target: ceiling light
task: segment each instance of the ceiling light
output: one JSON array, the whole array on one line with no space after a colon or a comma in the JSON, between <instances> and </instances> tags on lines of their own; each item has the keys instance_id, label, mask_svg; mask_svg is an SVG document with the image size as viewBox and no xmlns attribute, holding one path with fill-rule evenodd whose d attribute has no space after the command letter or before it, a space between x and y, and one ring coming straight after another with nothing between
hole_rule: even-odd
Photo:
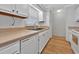
<instances>
[{"instance_id":1,"label":"ceiling light","mask_svg":"<svg viewBox=\"0 0 79 59\"><path fill-rule=\"evenodd\" d=\"M60 10L57 10L57 12L61 12L61 8Z\"/></svg>"}]
</instances>

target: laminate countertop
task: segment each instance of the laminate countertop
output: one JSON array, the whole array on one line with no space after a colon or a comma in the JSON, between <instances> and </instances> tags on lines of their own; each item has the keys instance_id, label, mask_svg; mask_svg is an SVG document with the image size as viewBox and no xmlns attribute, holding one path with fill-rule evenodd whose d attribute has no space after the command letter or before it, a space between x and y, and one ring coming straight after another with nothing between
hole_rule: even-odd
<instances>
[{"instance_id":1,"label":"laminate countertop","mask_svg":"<svg viewBox=\"0 0 79 59\"><path fill-rule=\"evenodd\" d=\"M24 39L39 33L44 31L48 29L48 27L44 27L44 29L40 30L27 30L26 26L25 28L14 28L4 29L0 29L0 47L4 45L9 44L16 41Z\"/></svg>"},{"instance_id":2,"label":"laminate countertop","mask_svg":"<svg viewBox=\"0 0 79 59\"><path fill-rule=\"evenodd\" d=\"M73 32L77 34L78 34L79 37L79 27L75 26L71 26L70 28L69 26L69 30L73 33Z\"/></svg>"},{"instance_id":3,"label":"laminate countertop","mask_svg":"<svg viewBox=\"0 0 79 59\"><path fill-rule=\"evenodd\" d=\"M70 26L67 28L72 29L79 29L79 27L77 26Z\"/></svg>"},{"instance_id":4,"label":"laminate countertop","mask_svg":"<svg viewBox=\"0 0 79 59\"><path fill-rule=\"evenodd\" d=\"M79 29L72 29L72 33L75 32L79 37Z\"/></svg>"}]
</instances>

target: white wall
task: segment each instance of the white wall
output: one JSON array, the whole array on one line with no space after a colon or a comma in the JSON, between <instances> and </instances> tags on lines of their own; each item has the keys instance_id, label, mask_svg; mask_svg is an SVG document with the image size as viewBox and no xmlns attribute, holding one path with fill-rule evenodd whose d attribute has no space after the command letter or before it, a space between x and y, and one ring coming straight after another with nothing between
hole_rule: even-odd
<instances>
[{"instance_id":1,"label":"white wall","mask_svg":"<svg viewBox=\"0 0 79 59\"><path fill-rule=\"evenodd\" d=\"M64 9L61 9L61 12L57 12L58 9L53 9L55 10L51 12L55 12L54 13L53 26L54 27L53 30L53 35L61 36L65 36L66 34L66 27L65 29L66 25L66 21L65 17L66 19L66 14ZM53 17L53 16L52 15L52 17Z\"/></svg>"},{"instance_id":2,"label":"white wall","mask_svg":"<svg viewBox=\"0 0 79 59\"><path fill-rule=\"evenodd\" d=\"M0 18L0 27L3 27L12 26L12 25L14 21L15 20L15 22L14 26L19 26L24 25L24 21L22 20L17 20L15 19L20 19L18 18L14 18L14 19L13 21L13 17L7 16L5 16L1 15Z\"/></svg>"},{"instance_id":3,"label":"white wall","mask_svg":"<svg viewBox=\"0 0 79 59\"><path fill-rule=\"evenodd\" d=\"M54 11L51 12L54 13L53 26L53 35L63 36L67 36L67 34L66 34L68 30L67 28L69 27L67 26L78 25L79 23L73 21L76 21L72 19L75 19L76 16L74 15L77 13L79 12L77 12L75 13L77 7L73 5L74 6L71 6L67 8L64 8L60 11L62 12L57 12L58 9L54 8Z\"/></svg>"},{"instance_id":4,"label":"white wall","mask_svg":"<svg viewBox=\"0 0 79 59\"><path fill-rule=\"evenodd\" d=\"M50 28L50 31L52 35L65 36L66 34L66 15L65 17L66 13L64 9L59 13L56 12L57 9L53 9L45 12L44 13L44 18L46 22L45 22L47 26L51 27Z\"/></svg>"},{"instance_id":5,"label":"white wall","mask_svg":"<svg viewBox=\"0 0 79 59\"><path fill-rule=\"evenodd\" d=\"M64 36L68 36L66 35L68 28L67 30L68 26L77 25L79 25L79 23L73 21L76 21L74 19L77 17L74 15L77 15L75 14L79 12L75 12L77 7L74 5L72 6L71 6L67 8L64 8L60 11L62 12L57 12L58 9L54 9L54 13L53 11L54 15L53 24L54 22L53 27L54 27L53 30L53 35Z\"/></svg>"}]
</instances>

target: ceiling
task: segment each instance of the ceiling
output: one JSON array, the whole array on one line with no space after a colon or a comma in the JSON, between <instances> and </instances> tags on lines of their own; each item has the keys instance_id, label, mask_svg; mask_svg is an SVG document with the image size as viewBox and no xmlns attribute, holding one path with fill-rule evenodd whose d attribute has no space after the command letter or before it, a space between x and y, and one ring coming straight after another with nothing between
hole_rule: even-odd
<instances>
[{"instance_id":1,"label":"ceiling","mask_svg":"<svg viewBox=\"0 0 79 59\"><path fill-rule=\"evenodd\" d=\"M71 5L73 4L37 4L40 8L46 11L47 10L51 10L49 9L55 8L59 9L70 6Z\"/></svg>"}]
</instances>

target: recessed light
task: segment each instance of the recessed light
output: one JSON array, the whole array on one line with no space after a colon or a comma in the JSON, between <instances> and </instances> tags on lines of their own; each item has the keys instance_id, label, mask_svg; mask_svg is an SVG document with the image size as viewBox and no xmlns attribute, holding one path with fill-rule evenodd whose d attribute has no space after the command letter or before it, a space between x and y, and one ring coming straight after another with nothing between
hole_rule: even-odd
<instances>
[{"instance_id":1,"label":"recessed light","mask_svg":"<svg viewBox=\"0 0 79 59\"><path fill-rule=\"evenodd\" d=\"M57 12L61 12L61 9L60 9L58 10L57 11Z\"/></svg>"}]
</instances>

